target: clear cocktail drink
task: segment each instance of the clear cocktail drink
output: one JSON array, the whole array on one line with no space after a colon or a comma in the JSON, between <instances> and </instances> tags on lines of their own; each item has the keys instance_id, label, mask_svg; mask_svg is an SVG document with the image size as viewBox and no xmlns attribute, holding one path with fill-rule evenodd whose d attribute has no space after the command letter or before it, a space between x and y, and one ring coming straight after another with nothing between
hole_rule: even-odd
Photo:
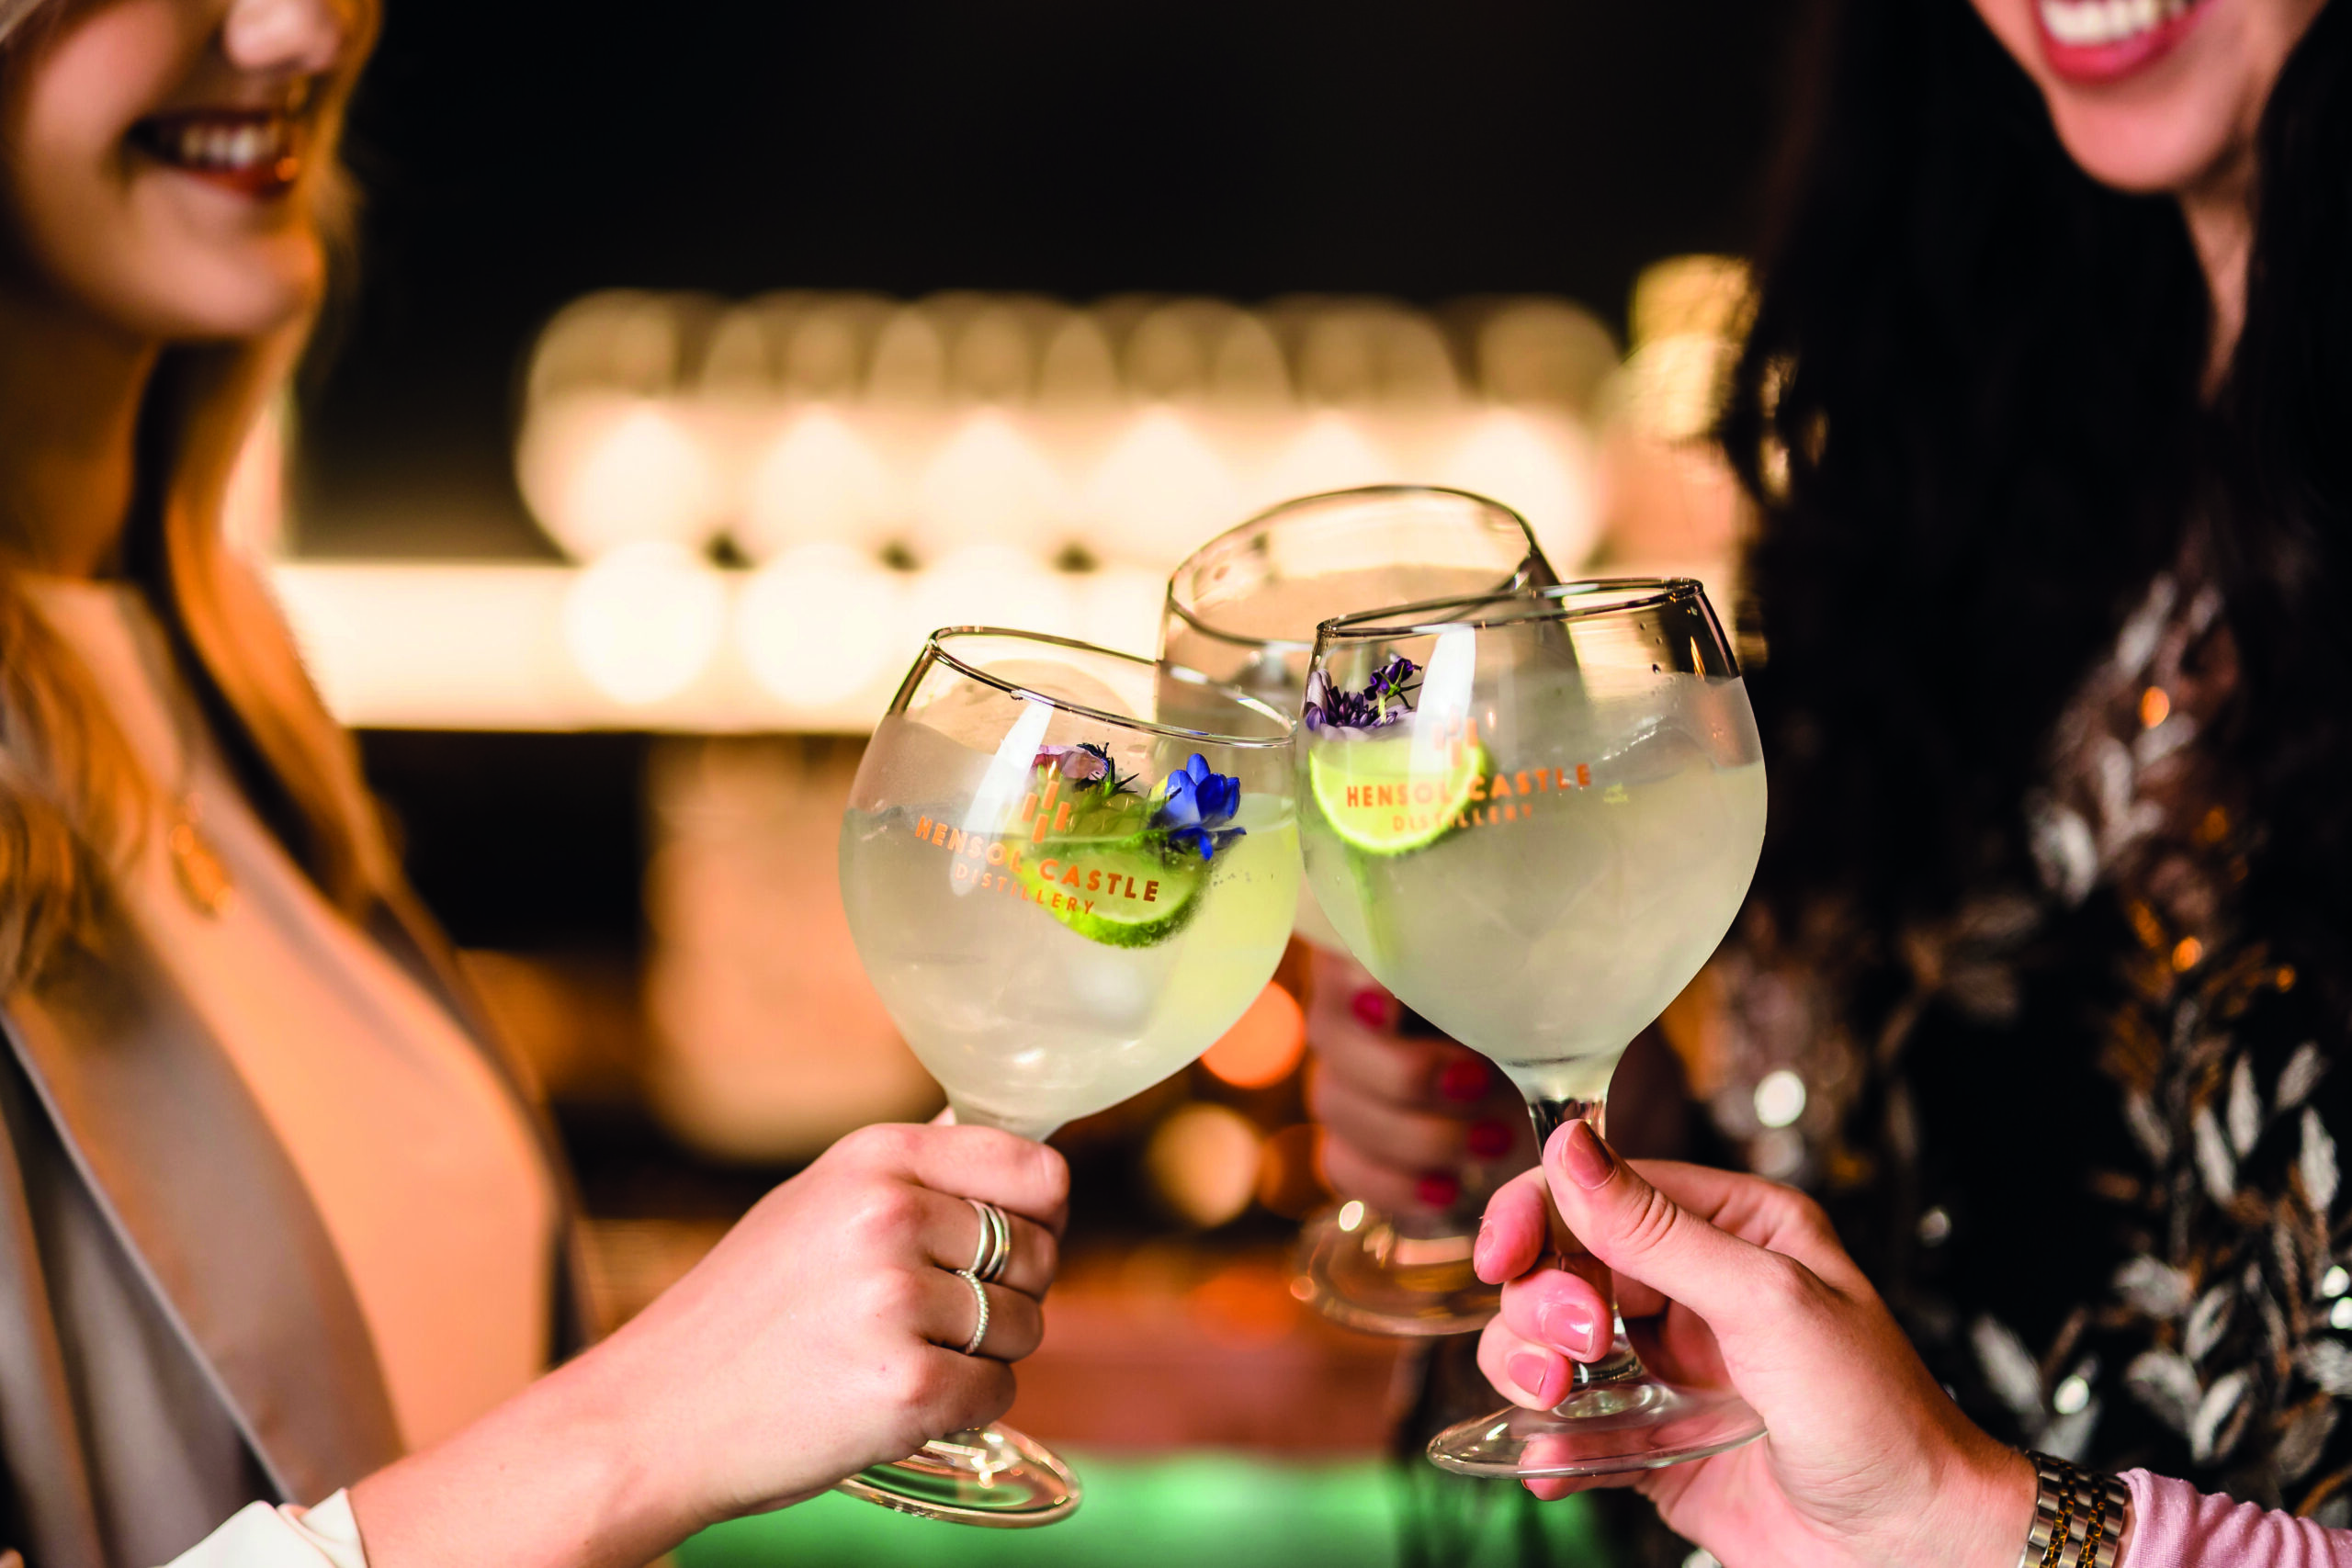
<instances>
[{"instance_id":1,"label":"clear cocktail drink","mask_svg":"<svg viewBox=\"0 0 2352 1568\"><path fill-rule=\"evenodd\" d=\"M853 934L878 992L910 1045L944 1089L959 1118L1042 1138L1065 1122L1116 1104L1183 1067L1236 1022L1262 988L1290 933L1299 879L1296 832L1286 801L1246 798L1232 821L1244 834L1208 862L1141 844L1143 806L1095 823L1080 813L1059 833L1050 826L1059 800L1044 802L1045 833L1013 809L1011 821L970 823L969 807L992 758L925 730L899 742L929 750L924 773L948 786L926 803L847 812L840 839L843 895ZM1042 797L1060 781L1047 776L1023 798Z\"/></svg>"},{"instance_id":2,"label":"clear cocktail drink","mask_svg":"<svg viewBox=\"0 0 2352 1568\"><path fill-rule=\"evenodd\" d=\"M1468 724L1448 738L1304 739L1309 769L1300 813L1311 885L1344 942L1373 974L1437 1025L1500 1065L1532 1100L1600 1100L1625 1047L1699 972L1738 908L1755 869L1765 821L1765 778L1740 681L1667 672L1599 694L1572 674L1521 684L1514 702L1489 725Z\"/></svg>"}]
</instances>

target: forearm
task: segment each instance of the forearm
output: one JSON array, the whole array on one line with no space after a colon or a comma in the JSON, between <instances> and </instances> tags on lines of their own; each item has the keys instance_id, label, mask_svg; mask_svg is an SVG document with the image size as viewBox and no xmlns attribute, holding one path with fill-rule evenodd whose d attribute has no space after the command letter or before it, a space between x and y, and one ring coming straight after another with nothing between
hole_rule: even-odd
<instances>
[{"instance_id":1,"label":"forearm","mask_svg":"<svg viewBox=\"0 0 2352 1568\"><path fill-rule=\"evenodd\" d=\"M656 1461L666 1446L662 1434L633 1419L616 1392L632 1383L614 1363L632 1353L624 1337L559 1370L451 1438L370 1476L350 1491L370 1568L415 1568L460 1562L496 1562L506 1568L631 1568L663 1553L704 1521L681 1516L661 1483Z\"/></svg>"}]
</instances>

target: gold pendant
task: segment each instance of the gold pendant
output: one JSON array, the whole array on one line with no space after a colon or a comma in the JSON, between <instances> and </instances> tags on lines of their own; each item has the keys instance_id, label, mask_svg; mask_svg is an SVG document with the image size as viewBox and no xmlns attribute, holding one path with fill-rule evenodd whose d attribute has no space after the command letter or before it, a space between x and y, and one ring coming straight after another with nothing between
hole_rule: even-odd
<instances>
[{"instance_id":1,"label":"gold pendant","mask_svg":"<svg viewBox=\"0 0 2352 1568\"><path fill-rule=\"evenodd\" d=\"M185 896L202 913L216 918L224 912L233 900L234 886L227 868L198 827L193 799L184 803L181 814L169 829L167 844L177 883Z\"/></svg>"}]
</instances>

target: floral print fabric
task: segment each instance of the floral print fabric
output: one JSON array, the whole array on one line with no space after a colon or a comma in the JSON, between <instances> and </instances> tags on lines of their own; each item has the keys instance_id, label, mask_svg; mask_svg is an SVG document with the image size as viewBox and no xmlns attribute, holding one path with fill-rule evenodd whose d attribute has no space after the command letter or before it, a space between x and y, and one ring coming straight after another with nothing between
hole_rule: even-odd
<instances>
[{"instance_id":1,"label":"floral print fabric","mask_svg":"<svg viewBox=\"0 0 2352 1568\"><path fill-rule=\"evenodd\" d=\"M2335 1062L2343 1026L2242 918L2250 856L2268 852L2216 744L2230 721L2239 664L2195 538L2174 570L2158 577L2105 658L2082 681L2052 738L2044 785L2020 805L2034 880L1978 889L1943 919L1879 935L1826 896L1779 925L1758 908L1665 1022L1718 1127L1755 1169L1817 1190L1941 1378L1995 1433L2108 1470L2136 1464L2338 1527L2352 1523L2352 1440L2338 1417L2352 1386L2352 1279L2345 1261Z\"/></svg>"}]
</instances>

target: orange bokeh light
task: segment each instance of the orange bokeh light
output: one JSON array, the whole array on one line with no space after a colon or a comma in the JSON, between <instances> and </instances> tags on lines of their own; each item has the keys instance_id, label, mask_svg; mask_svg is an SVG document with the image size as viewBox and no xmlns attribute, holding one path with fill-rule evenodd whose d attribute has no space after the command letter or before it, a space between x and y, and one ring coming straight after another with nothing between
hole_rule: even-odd
<instances>
[{"instance_id":1,"label":"orange bokeh light","mask_svg":"<svg viewBox=\"0 0 2352 1568\"><path fill-rule=\"evenodd\" d=\"M1303 1012L1295 1000L1278 985L1269 984L1233 1028L1204 1055L1202 1064L1219 1079L1240 1089L1259 1089L1279 1082L1296 1067L1305 1048Z\"/></svg>"}]
</instances>

